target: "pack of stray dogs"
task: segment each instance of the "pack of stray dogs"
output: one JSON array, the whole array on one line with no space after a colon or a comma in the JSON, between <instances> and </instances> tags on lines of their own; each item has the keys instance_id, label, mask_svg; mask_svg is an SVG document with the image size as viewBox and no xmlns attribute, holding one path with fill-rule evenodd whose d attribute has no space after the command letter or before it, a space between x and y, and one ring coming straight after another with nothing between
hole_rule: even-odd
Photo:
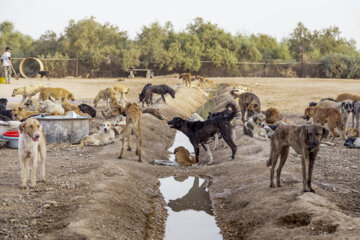
<instances>
[{"instance_id":1,"label":"pack of stray dogs","mask_svg":"<svg viewBox=\"0 0 360 240\"><path fill-rule=\"evenodd\" d=\"M302 118L307 121L312 120L312 124L300 125L295 125L291 120L285 119L278 109L273 107L262 111L260 98L254 92L239 92L233 90L228 93L238 102L227 102L223 111L209 113L206 120L195 112L187 119L176 117L166 122L170 127L182 132L187 136L194 150L195 156L191 155L188 149L180 146L175 149L175 162L157 160L152 162L159 165L176 166L191 166L200 162L200 152L201 146L209 156L209 164L213 164L213 158L209 144L214 141L214 151L219 145L220 138L225 142L231 151L229 160L234 160L237 150L235 129L237 117L240 113L243 126L243 133L249 137L265 141L269 141L271 150L266 166L270 167L270 187L275 187L273 179L276 164L280 156L280 162L277 172L277 187L281 187L280 177L282 169L288 157L290 147L300 156L303 174L303 192L314 192L311 183L314 163L322 142L331 134L331 144L338 135L345 142L344 146L351 148L360 148L359 127L360 97L356 95L346 94L339 94L336 99L328 98L321 99L318 103L312 101L305 109ZM129 102L125 96L130 89L124 84L118 85L100 90L94 99L94 107L83 103L77 106L69 102L75 100L74 94L63 88L53 88L30 85L14 89L12 96L22 95L22 102L11 109L7 109L7 99L0 99L0 120L7 121L19 121L18 128L20 132L18 149L21 167L21 188L27 188L30 175L30 163L32 167L30 187L36 188L36 176L37 158L41 159L41 180L45 182L46 136L40 123L31 117L40 113L48 115L64 115L71 111L81 115L87 115L94 118L98 115L96 109L101 100L106 106L101 112L105 121L97 132L83 138L78 146L101 146L115 142L115 136L121 134L121 148L118 158L124 158L125 140L127 140L127 150L132 152L130 136L135 134L136 140L136 153L139 162L142 162L142 140L141 121L143 113L149 113L161 120L165 119L160 113L159 109L151 108L143 109L136 103ZM159 94L166 105L165 95L169 94L174 99L177 91L164 84L156 86L147 83L139 94L139 103L153 105L153 94ZM352 125L348 129L347 124L350 114L352 118ZM192 81L182 75L186 86L192 85L185 81ZM115 117L119 120L114 123L108 119Z\"/></svg>"}]
</instances>

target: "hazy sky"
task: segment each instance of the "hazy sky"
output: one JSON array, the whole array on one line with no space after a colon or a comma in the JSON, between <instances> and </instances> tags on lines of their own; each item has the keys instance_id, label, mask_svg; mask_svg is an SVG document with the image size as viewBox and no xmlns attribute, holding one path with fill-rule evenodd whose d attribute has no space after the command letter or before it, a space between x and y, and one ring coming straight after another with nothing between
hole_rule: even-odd
<instances>
[{"instance_id":1,"label":"hazy sky","mask_svg":"<svg viewBox=\"0 0 360 240\"><path fill-rule=\"evenodd\" d=\"M103 23L108 22L118 26L122 30L127 31L131 39L140 31L142 26L157 21L162 24L168 21L172 22L176 30L181 30L196 17L201 17L218 25L231 33L267 33L280 40L291 32L299 21L303 22L310 30L319 29L335 25L340 28L343 37L355 39L360 48L360 0L219 0L215 1L211 0L128 0L124 1L96 0L0 0L0 22L7 20L14 22L17 29L24 33L36 38L49 29L58 33L62 33L71 18L77 20L94 15L97 21Z\"/></svg>"}]
</instances>

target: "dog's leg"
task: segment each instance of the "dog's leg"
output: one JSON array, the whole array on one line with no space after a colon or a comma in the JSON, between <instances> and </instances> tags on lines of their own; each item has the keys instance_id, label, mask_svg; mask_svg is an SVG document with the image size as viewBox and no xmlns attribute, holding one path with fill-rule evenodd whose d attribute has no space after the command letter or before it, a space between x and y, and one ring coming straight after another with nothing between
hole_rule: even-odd
<instances>
[{"instance_id":1,"label":"dog's leg","mask_svg":"<svg viewBox=\"0 0 360 240\"><path fill-rule=\"evenodd\" d=\"M275 186L273 181L274 177L275 168L278 158L280 154L280 150L276 149L276 144L275 146L272 142L271 147L271 151L269 159L267 163L267 166L270 166L271 164L270 175L270 188L274 188Z\"/></svg>"},{"instance_id":2,"label":"dog's leg","mask_svg":"<svg viewBox=\"0 0 360 240\"><path fill-rule=\"evenodd\" d=\"M129 130L128 126L130 125L127 124L124 129L123 131L123 135L121 141L122 144L120 154L118 158L118 159L122 159L122 157L124 150L125 138L128 134Z\"/></svg>"},{"instance_id":3,"label":"dog's leg","mask_svg":"<svg viewBox=\"0 0 360 240\"><path fill-rule=\"evenodd\" d=\"M235 127L236 126L232 127L232 138L235 143L236 140L236 134Z\"/></svg>"},{"instance_id":4,"label":"dog's leg","mask_svg":"<svg viewBox=\"0 0 360 240\"><path fill-rule=\"evenodd\" d=\"M32 164L31 183L31 188L36 188L36 174L38 158L38 149L36 149L36 153L31 157L31 159L33 166Z\"/></svg>"},{"instance_id":5,"label":"dog's leg","mask_svg":"<svg viewBox=\"0 0 360 240\"><path fill-rule=\"evenodd\" d=\"M27 172L29 168L28 163L27 165L28 159L21 156L20 157L19 162L20 160L21 176L21 187L22 189L26 189L27 186L28 172Z\"/></svg>"},{"instance_id":6,"label":"dog's leg","mask_svg":"<svg viewBox=\"0 0 360 240\"><path fill-rule=\"evenodd\" d=\"M283 147L282 151L281 149L280 161L277 171L277 187L281 187L281 185L280 178L282 169L287 159L289 152L289 146L285 146L287 147Z\"/></svg>"},{"instance_id":7,"label":"dog's leg","mask_svg":"<svg viewBox=\"0 0 360 240\"><path fill-rule=\"evenodd\" d=\"M194 145L193 143L195 153L196 163L199 163L199 148L198 144Z\"/></svg>"},{"instance_id":8,"label":"dog's leg","mask_svg":"<svg viewBox=\"0 0 360 240\"><path fill-rule=\"evenodd\" d=\"M354 128L354 124L355 116L356 112L354 110L352 113L352 128Z\"/></svg>"},{"instance_id":9,"label":"dog's leg","mask_svg":"<svg viewBox=\"0 0 360 240\"><path fill-rule=\"evenodd\" d=\"M211 165L213 162L213 158L212 154L210 150L210 148L208 144L203 144L203 145L205 148L207 152L207 154L208 154L210 159L208 164Z\"/></svg>"},{"instance_id":10,"label":"dog's leg","mask_svg":"<svg viewBox=\"0 0 360 240\"><path fill-rule=\"evenodd\" d=\"M134 133L136 137L136 154L138 157L138 161L141 162L142 162L142 158L141 147L142 143L141 132L139 132L139 126L138 129L134 129Z\"/></svg>"},{"instance_id":11,"label":"dog's leg","mask_svg":"<svg viewBox=\"0 0 360 240\"><path fill-rule=\"evenodd\" d=\"M359 117L360 113L359 115L359 109L357 110L356 119L356 129L359 129Z\"/></svg>"},{"instance_id":12,"label":"dog's leg","mask_svg":"<svg viewBox=\"0 0 360 240\"><path fill-rule=\"evenodd\" d=\"M308 174L307 185L310 191L315 193L315 192L312 187L311 184L312 178L312 174L314 166L315 160L317 153L318 152L310 152L309 157L309 165Z\"/></svg>"},{"instance_id":13,"label":"dog's leg","mask_svg":"<svg viewBox=\"0 0 360 240\"><path fill-rule=\"evenodd\" d=\"M308 170L308 159L305 153L305 151L303 148L302 152L301 161L302 165L303 181L303 191L306 192L311 191L308 189L307 182L307 175L306 171Z\"/></svg>"},{"instance_id":14,"label":"dog's leg","mask_svg":"<svg viewBox=\"0 0 360 240\"><path fill-rule=\"evenodd\" d=\"M214 150L216 150L218 145L219 137L218 133L216 133L214 137L215 137L215 139L214 143L215 141L214 146Z\"/></svg>"},{"instance_id":15,"label":"dog's leg","mask_svg":"<svg viewBox=\"0 0 360 240\"><path fill-rule=\"evenodd\" d=\"M42 182L46 182L46 178L45 174L46 168L45 162L46 164L46 143L42 144L44 145L39 145L39 150L41 162L41 180Z\"/></svg>"},{"instance_id":16,"label":"dog's leg","mask_svg":"<svg viewBox=\"0 0 360 240\"><path fill-rule=\"evenodd\" d=\"M163 94L161 94L162 100L163 98L164 103L166 103L166 102L165 98Z\"/></svg>"},{"instance_id":17,"label":"dog's leg","mask_svg":"<svg viewBox=\"0 0 360 240\"><path fill-rule=\"evenodd\" d=\"M237 147L233 141L231 137L232 132L232 128L230 123L228 121L227 123L220 127L220 132L225 142L228 144L232 151L232 155L230 160L233 160L235 156L237 149Z\"/></svg>"},{"instance_id":18,"label":"dog's leg","mask_svg":"<svg viewBox=\"0 0 360 240\"><path fill-rule=\"evenodd\" d=\"M241 118L243 123L245 124L245 109L242 105L241 107Z\"/></svg>"},{"instance_id":19,"label":"dog's leg","mask_svg":"<svg viewBox=\"0 0 360 240\"><path fill-rule=\"evenodd\" d=\"M328 126L332 136L330 142L333 142L336 136L336 131L335 133L334 127L332 127Z\"/></svg>"},{"instance_id":20,"label":"dog's leg","mask_svg":"<svg viewBox=\"0 0 360 240\"><path fill-rule=\"evenodd\" d=\"M130 140L131 136L131 132L129 130L128 136L127 134L128 146L127 151L132 151L131 144L131 138Z\"/></svg>"}]
</instances>

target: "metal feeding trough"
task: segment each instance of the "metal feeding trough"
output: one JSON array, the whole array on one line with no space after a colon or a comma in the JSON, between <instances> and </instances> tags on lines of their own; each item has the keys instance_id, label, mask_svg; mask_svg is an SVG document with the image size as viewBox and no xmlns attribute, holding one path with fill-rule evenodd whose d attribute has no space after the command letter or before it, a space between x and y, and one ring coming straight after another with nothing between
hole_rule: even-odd
<instances>
[{"instance_id":1,"label":"metal feeding trough","mask_svg":"<svg viewBox=\"0 0 360 240\"><path fill-rule=\"evenodd\" d=\"M44 129L45 134L47 143L59 143L63 142L74 143L79 143L85 136L89 134L89 121L90 117L86 116L77 115L77 114L73 112L69 112L66 116L52 116L40 115L32 117L38 120L42 125Z\"/></svg>"}]
</instances>

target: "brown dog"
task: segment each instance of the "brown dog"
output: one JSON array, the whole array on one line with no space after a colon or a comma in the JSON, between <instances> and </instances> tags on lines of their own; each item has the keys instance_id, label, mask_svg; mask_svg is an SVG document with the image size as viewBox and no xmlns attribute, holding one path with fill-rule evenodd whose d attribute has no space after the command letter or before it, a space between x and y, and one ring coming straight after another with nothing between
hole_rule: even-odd
<instances>
[{"instance_id":1,"label":"brown dog","mask_svg":"<svg viewBox=\"0 0 360 240\"><path fill-rule=\"evenodd\" d=\"M234 90L233 89L230 93L235 99L238 98L239 98L238 102L241 110L242 118L243 123L245 123L245 112L247 112L247 119L253 115L254 115L255 111L259 113L261 109L260 100L254 93L248 92L243 93L239 95L236 94Z\"/></svg>"},{"instance_id":2,"label":"brown dog","mask_svg":"<svg viewBox=\"0 0 360 240\"><path fill-rule=\"evenodd\" d=\"M141 162L142 160L141 146L142 144L141 123L142 113L140 109L137 105L136 103L128 103L125 110L126 116L126 124L123 131L121 152L118 158L121 159L123 154L125 141L126 136L128 140L128 151L131 151L130 140L130 132L134 132L135 135L137 140L137 144L136 155L138 155L138 161Z\"/></svg>"},{"instance_id":3,"label":"brown dog","mask_svg":"<svg viewBox=\"0 0 360 240\"><path fill-rule=\"evenodd\" d=\"M360 96L346 93L344 93L339 95L338 95L336 99L336 102L340 102L350 99L348 100L356 101L360 101Z\"/></svg>"},{"instance_id":4,"label":"brown dog","mask_svg":"<svg viewBox=\"0 0 360 240\"><path fill-rule=\"evenodd\" d=\"M36 115L40 112L34 111L28 111L24 109L25 108L18 106L14 106L12 110L12 114L15 118L16 119L20 121L20 120L25 119L32 116Z\"/></svg>"},{"instance_id":5,"label":"brown dog","mask_svg":"<svg viewBox=\"0 0 360 240\"><path fill-rule=\"evenodd\" d=\"M346 138L348 138L353 137L358 138L360 134L359 130L355 128L348 128L346 131L345 136L346 134Z\"/></svg>"},{"instance_id":6,"label":"brown dog","mask_svg":"<svg viewBox=\"0 0 360 240\"><path fill-rule=\"evenodd\" d=\"M266 122L269 124L274 124L283 119L283 118L280 112L277 108L268 108L264 113L266 117Z\"/></svg>"},{"instance_id":7,"label":"brown dog","mask_svg":"<svg viewBox=\"0 0 360 240\"><path fill-rule=\"evenodd\" d=\"M106 102L106 107L108 107L109 103L110 95L113 94L114 96L114 92L112 88L108 88L100 90L94 100L94 107L97 107L98 102L102 99L103 100Z\"/></svg>"},{"instance_id":8,"label":"brown dog","mask_svg":"<svg viewBox=\"0 0 360 240\"><path fill-rule=\"evenodd\" d=\"M179 77L179 79L183 79L183 84L187 86L187 87L191 87L191 82L192 80L191 73L181 73Z\"/></svg>"},{"instance_id":9,"label":"brown dog","mask_svg":"<svg viewBox=\"0 0 360 240\"><path fill-rule=\"evenodd\" d=\"M60 100L64 98L69 99L73 101L75 100L73 94L67 90L63 88L42 88L40 91L39 99L43 101L46 100L51 100L55 99L56 100Z\"/></svg>"},{"instance_id":10,"label":"brown dog","mask_svg":"<svg viewBox=\"0 0 360 240\"><path fill-rule=\"evenodd\" d=\"M313 167L314 167L315 159L319 150L320 143L322 139L327 137L328 133L328 130L322 127L314 125L301 126L287 125L279 125L276 129L271 138L271 151L269 159L266 164L268 167L271 166L270 175L270 187L273 188L275 187L273 182L275 166L280 155L280 163L277 172L277 187L281 187L280 179L281 171L287 159L289 152L289 148L292 147L297 153L301 155L301 159L303 180L303 191L306 192L310 191L315 192L312 188L311 183Z\"/></svg>"},{"instance_id":11,"label":"brown dog","mask_svg":"<svg viewBox=\"0 0 360 240\"><path fill-rule=\"evenodd\" d=\"M31 188L36 188L36 174L38 158L42 159L41 160L41 178L44 183L45 181L45 171L46 149L46 140L45 135L43 129L38 120L34 119L28 119L19 126L20 133L19 140L19 145L18 149L21 171L21 186L24 190L26 188L30 175L30 164L32 164L31 183Z\"/></svg>"},{"instance_id":12,"label":"brown dog","mask_svg":"<svg viewBox=\"0 0 360 240\"><path fill-rule=\"evenodd\" d=\"M175 157L175 161L181 166L190 166L194 164L195 164L195 156L191 156L188 150L182 146L178 146L174 151Z\"/></svg>"},{"instance_id":13,"label":"brown dog","mask_svg":"<svg viewBox=\"0 0 360 240\"><path fill-rule=\"evenodd\" d=\"M70 103L67 98L63 98L62 101L62 105L61 105L65 112L65 114L66 114L71 111L74 111L76 114L86 116L90 116L90 115L86 113L82 113L79 108L78 106L70 104Z\"/></svg>"},{"instance_id":14,"label":"brown dog","mask_svg":"<svg viewBox=\"0 0 360 240\"><path fill-rule=\"evenodd\" d=\"M344 140L345 138L343 125L341 120L341 116L338 110L334 108L324 108L316 106L310 106L305 109L304 117L307 121L308 120L312 117L314 123L319 123L323 126L327 123L330 131L332 135L331 141L332 143L335 137L336 137L335 128L335 126L339 130L341 135L341 139Z\"/></svg>"}]
</instances>

